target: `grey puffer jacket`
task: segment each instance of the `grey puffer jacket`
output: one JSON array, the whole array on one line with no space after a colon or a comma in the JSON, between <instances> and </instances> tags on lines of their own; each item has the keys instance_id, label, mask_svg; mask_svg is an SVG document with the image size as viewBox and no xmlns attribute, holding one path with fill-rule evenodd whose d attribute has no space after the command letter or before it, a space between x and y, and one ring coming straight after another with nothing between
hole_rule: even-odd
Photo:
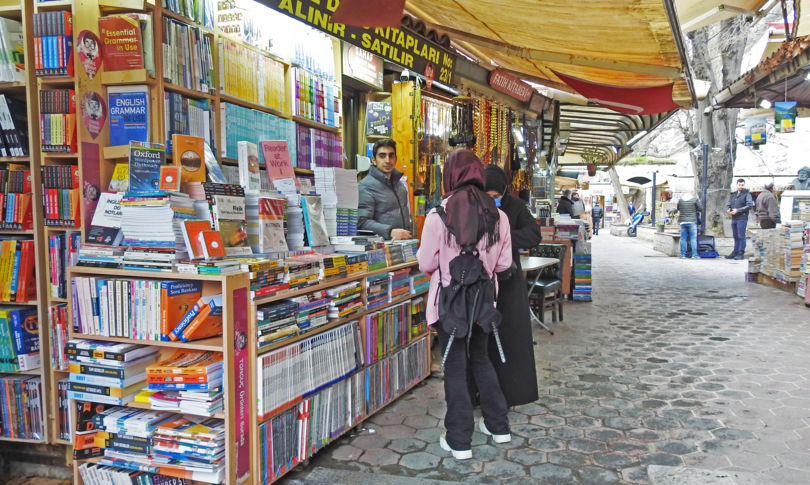
<instances>
[{"instance_id":1,"label":"grey puffer jacket","mask_svg":"<svg viewBox=\"0 0 810 485\"><path fill-rule=\"evenodd\" d=\"M359 193L359 210L358 229L373 231L376 234L385 238L391 238L391 229L403 229L411 231L411 224L408 209L408 201L409 193L407 189L400 181L403 173L395 169L392 173L390 179L380 170L372 166L369 173L358 185Z\"/></svg>"},{"instance_id":2,"label":"grey puffer jacket","mask_svg":"<svg viewBox=\"0 0 810 485\"><path fill-rule=\"evenodd\" d=\"M699 199L693 198L688 200L680 199L677 204L677 210L679 213L679 224L688 223L697 223L697 212L703 212L703 208Z\"/></svg>"}]
</instances>

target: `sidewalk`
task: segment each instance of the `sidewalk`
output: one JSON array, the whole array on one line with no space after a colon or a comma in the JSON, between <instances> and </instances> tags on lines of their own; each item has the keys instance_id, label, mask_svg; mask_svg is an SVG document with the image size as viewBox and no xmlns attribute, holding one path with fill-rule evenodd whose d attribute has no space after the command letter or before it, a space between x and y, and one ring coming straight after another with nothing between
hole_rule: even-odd
<instances>
[{"instance_id":1,"label":"sidewalk","mask_svg":"<svg viewBox=\"0 0 810 485\"><path fill-rule=\"evenodd\" d=\"M797 297L743 280L747 262L720 259L695 261L668 258L635 239L612 237L606 232L593 240L594 303L567 303L564 323L553 324L554 336L535 328L540 400L510 413L513 437L511 444L494 446L477 432L473 440L473 460L458 462L438 447L445 412L441 379L433 377L364 424L372 431L342 438L316 455L307 469L291 474L288 483L303 479L314 466L375 473L383 485L387 474L468 483L524 485L554 483L619 484L648 484L647 465L683 466L728 471L762 472L782 485L810 484L810 312Z\"/></svg>"}]
</instances>

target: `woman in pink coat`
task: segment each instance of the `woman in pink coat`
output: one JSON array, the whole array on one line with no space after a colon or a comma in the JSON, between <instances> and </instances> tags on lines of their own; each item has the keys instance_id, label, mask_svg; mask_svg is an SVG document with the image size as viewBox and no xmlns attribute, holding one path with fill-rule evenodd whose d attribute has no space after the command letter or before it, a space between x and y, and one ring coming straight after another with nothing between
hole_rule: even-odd
<instances>
[{"instance_id":1,"label":"woman in pink coat","mask_svg":"<svg viewBox=\"0 0 810 485\"><path fill-rule=\"evenodd\" d=\"M461 246L476 245L485 269L490 276L508 270L512 265L510 226L506 215L497 208L494 201L485 191L486 179L481 161L470 150L459 150L449 155L443 171L443 183L445 194L442 204L447 214L446 226L434 209L427 215L417 256L421 271L431 276L427 310L427 323L436 329L443 355L451 337L439 326L438 295L441 286L448 286L451 280L449 262L461 253ZM471 443L474 427L473 408L467 385L467 369L470 368L480 393L482 417L478 427L485 435L491 435L495 443L505 443L511 440L507 415L507 405L488 355L488 335L477 325L473 325L468 355L465 338L456 338L445 361L444 376L445 397L447 404L445 423L446 431L440 439L440 446L458 459L472 459Z\"/></svg>"}]
</instances>

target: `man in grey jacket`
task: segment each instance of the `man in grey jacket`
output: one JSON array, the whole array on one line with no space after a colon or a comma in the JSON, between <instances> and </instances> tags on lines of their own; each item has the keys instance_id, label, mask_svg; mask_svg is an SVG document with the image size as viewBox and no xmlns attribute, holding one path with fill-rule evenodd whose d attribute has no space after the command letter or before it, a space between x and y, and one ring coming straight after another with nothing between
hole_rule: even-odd
<instances>
[{"instance_id":1,"label":"man in grey jacket","mask_svg":"<svg viewBox=\"0 0 810 485\"><path fill-rule=\"evenodd\" d=\"M757 196L755 204L756 211L756 215L762 229L768 229L775 228L776 224L780 223L780 217L779 204L773 192L774 188L774 183L770 182L764 185L764 190Z\"/></svg>"},{"instance_id":2,"label":"man in grey jacket","mask_svg":"<svg viewBox=\"0 0 810 485\"><path fill-rule=\"evenodd\" d=\"M369 230L387 239L409 239L411 224L408 206L409 191L400 181L404 173L396 169L397 158L396 153L396 143L390 139L376 141L373 147L372 165L368 174L359 184L359 210L358 229Z\"/></svg>"}]
</instances>

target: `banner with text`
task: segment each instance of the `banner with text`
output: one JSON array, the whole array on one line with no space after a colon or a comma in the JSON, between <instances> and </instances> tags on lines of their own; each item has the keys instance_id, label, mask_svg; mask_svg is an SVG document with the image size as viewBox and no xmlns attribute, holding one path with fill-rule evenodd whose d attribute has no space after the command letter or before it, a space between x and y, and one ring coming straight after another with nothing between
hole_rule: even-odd
<instances>
[{"instance_id":1,"label":"banner with text","mask_svg":"<svg viewBox=\"0 0 810 485\"><path fill-rule=\"evenodd\" d=\"M331 17L339 5L339 0L258 0L264 5L350 44L357 46L412 71L447 85L451 85L456 56L446 49L412 32L403 29L354 27L332 22Z\"/></svg>"}]
</instances>

